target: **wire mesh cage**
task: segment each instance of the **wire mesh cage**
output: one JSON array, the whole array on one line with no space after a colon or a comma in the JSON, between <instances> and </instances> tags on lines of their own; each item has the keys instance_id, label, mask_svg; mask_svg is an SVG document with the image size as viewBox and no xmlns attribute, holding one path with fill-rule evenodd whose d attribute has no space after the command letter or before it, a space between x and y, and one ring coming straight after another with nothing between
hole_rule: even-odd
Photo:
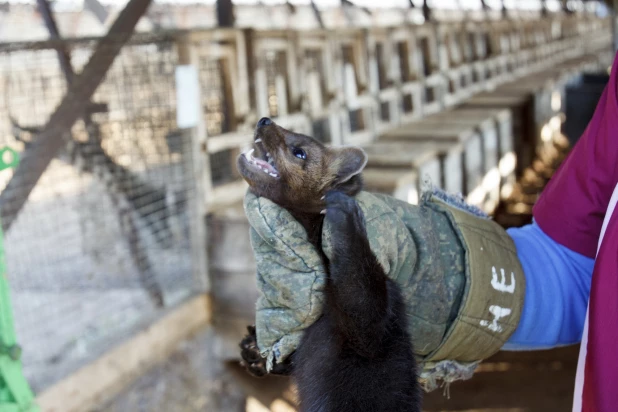
<instances>
[{"instance_id":1,"label":"wire mesh cage","mask_svg":"<svg viewBox=\"0 0 618 412\"><path fill-rule=\"evenodd\" d=\"M193 189L191 144L177 128L174 74L177 56L173 37L160 36L136 37L120 53L86 109L86 113L65 136L66 143L51 162L5 233L6 256L18 337L24 349L23 356L24 371L34 390L39 391L99 356L102 352L155 319L170 307L198 291L199 283L194 275L191 248L191 209L196 197ZM58 59L58 50L70 51L72 67L78 74L97 44L92 40L0 45L0 146L10 146L25 155L66 91L66 78ZM0 173L0 195L9 203L16 194L4 192L15 171L7 170Z\"/></svg>"},{"instance_id":2,"label":"wire mesh cage","mask_svg":"<svg viewBox=\"0 0 618 412\"><path fill-rule=\"evenodd\" d=\"M234 128L233 111L228 109L233 107L232 102L228 101L230 97L226 92L225 65L225 60L206 55L201 55L199 63L199 75L206 130L208 136L216 136L231 132ZM237 154L237 150L227 149L211 154L210 165L213 185L217 186L231 182L239 177L234 165L234 159Z\"/></svg>"}]
</instances>

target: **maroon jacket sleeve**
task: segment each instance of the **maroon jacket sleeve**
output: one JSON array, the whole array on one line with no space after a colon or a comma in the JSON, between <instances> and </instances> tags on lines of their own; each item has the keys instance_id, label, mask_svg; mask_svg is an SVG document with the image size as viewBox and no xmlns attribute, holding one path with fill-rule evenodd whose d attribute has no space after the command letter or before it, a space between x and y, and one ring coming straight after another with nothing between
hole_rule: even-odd
<instances>
[{"instance_id":1,"label":"maroon jacket sleeve","mask_svg":"<svg viewBox=\"0 0 618 412\"><path fill-rule=\"evenodd\" d=\"M533 210L535 220L542 230L555 241L578 253L594 259L605 212L614 188L618 180L618 106L617 89L618 64L614 64L609 81L599 102L592 119L580 139L545 188Z\"/></svg>"}]
</instances>

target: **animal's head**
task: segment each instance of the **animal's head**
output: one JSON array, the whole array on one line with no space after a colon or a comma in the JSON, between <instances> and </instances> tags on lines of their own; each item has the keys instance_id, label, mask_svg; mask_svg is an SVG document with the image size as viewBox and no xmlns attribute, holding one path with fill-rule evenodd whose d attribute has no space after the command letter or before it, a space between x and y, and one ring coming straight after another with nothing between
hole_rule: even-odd
<instances>
[{"instance_id":1,"label":"animal's head","mask_svg":"<svg viewBox=\"0 0 618 412\"><path fill-rule=\"evenodd\" d=\"M268 118L261 118L257 124L252 148L238 157L237 164L239 172L248 183L255 194L269 199L285 208L318 214L324 207L323 197L328 190L335 189L351 195L358 193L362 187L361 173L367 162L367 155L362 149L355 147L346 147L338 148L328 147L312 137L294 133L279 126Z\"/></svg>"}]
</instances>

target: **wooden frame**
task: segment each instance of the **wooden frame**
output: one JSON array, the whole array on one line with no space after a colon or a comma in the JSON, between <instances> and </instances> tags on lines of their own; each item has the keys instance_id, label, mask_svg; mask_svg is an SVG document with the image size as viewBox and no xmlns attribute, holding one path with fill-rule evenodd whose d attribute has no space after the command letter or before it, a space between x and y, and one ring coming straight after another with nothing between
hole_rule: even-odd
<instances>
[{"instance_id":1,"label":"wooden frame","mask_svg":"<svg viewBox=\"0 0 618 412\"><path fill-rule=\"evenodd\" d=\"M479 77L475 65L475 59L476 59L472 40L470 37L465 23L459 24L456 35L460 38L458 42L461 51L462 59L461 67L462 77L461 77L469 91L469 95L477 93L485 88L484 79Z\"/></svg>"},{"instance_id":2,"label":"wooden frame","mask_svg":"<svg viewBox=\"0 0 618 412\"><path fill-rule=\"evenodd\" d=\"M466 22L463 27L467 44L468 53L471 53L473 76L474 83L478 84L480 89L486 89L495 87L495 83L492 77L491 63L488 61L486 41L487 37L487 29L482 23L476 22Z\"/></svg>"},{"instance_id":3,"label":"wooden frame","mask_svg":"<svg viewBox=\"0 0 618 412\"><path fill-rule=\"evenodd\" d=\"M341 90L338 94L339 108L339 119L342 126L342 144L363 145L373 140L374 132L373 112L375 108L375 100L371 94L368 67L368 52L366 31L358 29L347 29L331 34L331 43L333 48L334 62L337 84L341 85Z\"/></svg>"},{"instance_id":4,"label":"wooden frame","mask_svg":"<svg viewBox=\"0 0 618 412\"><path fill-rule=\"evenodd\" d=\"M191 143L193 182L193 189L195 193L195 197L191 204L191 218L194 223L191 227L191 255L194 263L193 272L197 288L200 292L208 292L210 288L210 280L208 274L208 257L203 251L207 250L206 239L206 206L209 200L207 196L212 189L209 166L209 156L203 153L206 137L205 126L203 122L203 116L200 116L200 121L193 127L182 129L182 133ZM183 36L177 40L178 65L190 65L196 60L195 49L192 45L190 36ZM198 102L201 101L201 95L198 91Z\"/></svg>"},{"instance_id":5,"label":"wooden frame","mask_svg":"<svg viewBox=\"0 0 618 412\"><path fill-rule=\"evenodd\" d=\"M566 59L581 56L584 42L592 49L606 45L609 37L597 31L604 23L582 22L580 18L554 17L539 26L539 20L528 16L506 22L483 19L465 22L431 23L390 28L294 31L288 30L207 30L188 33L198 67L199 55L218 60L224 67L223 80L226 98L226 111L234 114L227 131L217 135L204 134L205 167L209 169L210 157L230 150L230 162L240 148L249 143L255 121L262 115L270 115L263 63L260 59L265 53L282 52L285 74L281 88L283 113L275 118L282 126L304 133L318 135L329 131L328 143L336 145L349 144L364 145L374 140L376 136L399 124L413 122L459 103L472 94L485 90L493 90L505 81L520 77ZM215 186L208 176L203 184L206 212L239 201L246 191L246 184L240 178ZM321 70L308 68L304 56L310 52L321 55ZM488 55L487 40L492 40L492 55ZM202 132L207 123L202 119ZM353 128L354 120L361 125Z\"/></svg>"},{"instance_id":6,"label":"wooden frame","mask_svg":"<svg viewBox=\"0 0 618 412\"><path fill-rule=\"evenodd\" d=\"M273 30L252 32L252 47L248 52L249 58L255 62L253 77L255 90L256 118L267 117L277 118L277 123L301 133L310 133L309 123L302 112L301 92L299 85L299 78L296 33L291 31ZM286 71L282 73L275 72L274 80L275 94L270 94L268 80L268 76L266 64L267 58L275 62L275 70L282 68ZM273 102L269 101L275 96L277 111L273 112Z\"/></svg>"},{"instance_id":7,"label":"wooden frame","mask_svg":"<svg viewBox=\"0 0 618 412\"><path fill-rule=\"evenodd\" d=\"M395 28L390 31L390 39L396 52L394 58L397 63L395 66L397 74L397 82L400 108L399 115L399 123L403 123L413 121L418 119L422 116L424 99L423 99L424 93L421 80L422 76L421 58L415 33L413 29L408 26L400 28Z\"/></svg>"},{"instance_id":8,"label":"wooden frame","mask_svg":"<svg viewBox=\"0 0 618 412\"><path fill-rule=\"evenodd\" d=\"M227 126L220 134L209 136L204 110L200 110L199 124L195 129L196 139L201 139L201 145L194 150L204 156L197 159L204 163L204 177L202 187L202 195L205 206L204 213L221 206L241 199L244 190L243 182L239 180L218 186L213 185L211 170L211 158L214 154L229 150L237 150L243 145L247 143L248 135L243 131L248 129L248 123L251 119L251 105L244 96L249 95L249 80L246 41L245 33L239 30L227 29L190 32L180 40L179 45L180 59L182 63L194 66L199 74L202 67L202 62L206 59L217 62L220 66L224 110L228 113L232 113ZM202 90L199 95L200 102L195 103L203 108ZM207 85L201 84L202 88Z\"/></svg>"},{"instance_id":9,"label":"wooden frame","mask_svg":"<svg viewBox=\"0 0 618 412\"><path fill-rule=\"evenodd\" d=\"M225 61L227 76L224 86L229 94L230 101L228 110L231 110L235 117L234 124L240 123L248 116L251 109L250 102L242 96L248 95L249 91L249 77L247 67L245 37L241 31L229 29L222 29L215 31L199 31L191 32L187 35L186 42L190 43L192 47L196 48L194 59L204 56L214 59L220 59Z\"/></svg>"},{"instance_id":10,"label":"wooden frame","mask_svg":"<svg viewBox=\"0 0 618 412\"><path fill-rule=\"evenodd\" d=\"M367 31L367 43L369 74L369 87L371 94L375 96L375 105L372 111L374 127L374 131L378 134L392 126L398 124L400 120L400 99L399 86L400 80L399 69L396 64L398 60L395 54L395 45L392 41L389 28L374 28Z\"/></svg>"},{"instance_id":11,"label":"wooden frame","mask_svg":"<svg viewBox=\"0 0 618 412\"><path fill-rule=\"evenodd\" d=\"M305 81L300 81L300 92L303 103L303 112L307 113L312 129L311 134L325 142L337 145L342 145L341 128L338 115L336 114L338 105L337 98L335 74L332 69L334 62L332 46L328 32L324 30L317 30L302 33L296 40L298 49L297 53L299 72L299 77ZM328 128L328 138L323 134L323 130L318 130L321 125L323 129L325 124ZM308 57L313 56L313 63Z\"/></svg>"},{"instance_id":12,"label":"wooden frame","mask_svg":"<svg viewBox=\"0 0 618 412\"><path fill-rule=\"evenodd\" d=\"M462 23L450 23L437 25L437 32L441 71L444 73L446 85L443 98L445 107L451 107L462 101L473 93L478 90L480 84L474 82L473 70L472 66L466 63L465 41L462 37L463 27Z\"/></svg>"},{"instance_id":13,"label":"wooden frame","mask_svg":"<svg viewBox=\"0 0 618 412\"><path fill-rule=\"evenodd\" d=\"M513 64L511 52L512 48L512 23L508 21L500 21L488 23L489 37L489 53L488 58L493 79L498 84L511 80L513 77Z\"/></svg>"},{"instance_id":14,"label":"wooden frame","mask_svg":"<svg viewBox=\"0 0 618 412\"><path fill-rule=\"evenodd\" d=\"M446 87L446 82L440 70L440 59L436 34L436 28L434 23L429 23L414 28L414 35L417 43L418 57L418 66L421 70L422 100L422 113L424 116L438 112L443 108L443 98Z\"/></svg>"}]
</instances>

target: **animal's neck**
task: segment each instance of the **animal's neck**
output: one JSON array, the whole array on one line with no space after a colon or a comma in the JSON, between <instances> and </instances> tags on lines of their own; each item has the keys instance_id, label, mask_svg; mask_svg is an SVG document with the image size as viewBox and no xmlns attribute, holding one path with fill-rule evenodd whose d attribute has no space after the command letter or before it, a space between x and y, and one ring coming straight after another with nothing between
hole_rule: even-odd
<instances>
[{"instance_id":1,"label":"animal's neck","mask_svg":"<svg viewBox=\"0 0 618 412\"><path fill-rule=\"evenodd\" d=\"M290 211L294 218L303 226L306 231L308 236L308 240L319 250L321 250L321 246L322 228L324 219L324 215L317 213L310 213L304 212Z\"/></svg>"}]
</instances>

